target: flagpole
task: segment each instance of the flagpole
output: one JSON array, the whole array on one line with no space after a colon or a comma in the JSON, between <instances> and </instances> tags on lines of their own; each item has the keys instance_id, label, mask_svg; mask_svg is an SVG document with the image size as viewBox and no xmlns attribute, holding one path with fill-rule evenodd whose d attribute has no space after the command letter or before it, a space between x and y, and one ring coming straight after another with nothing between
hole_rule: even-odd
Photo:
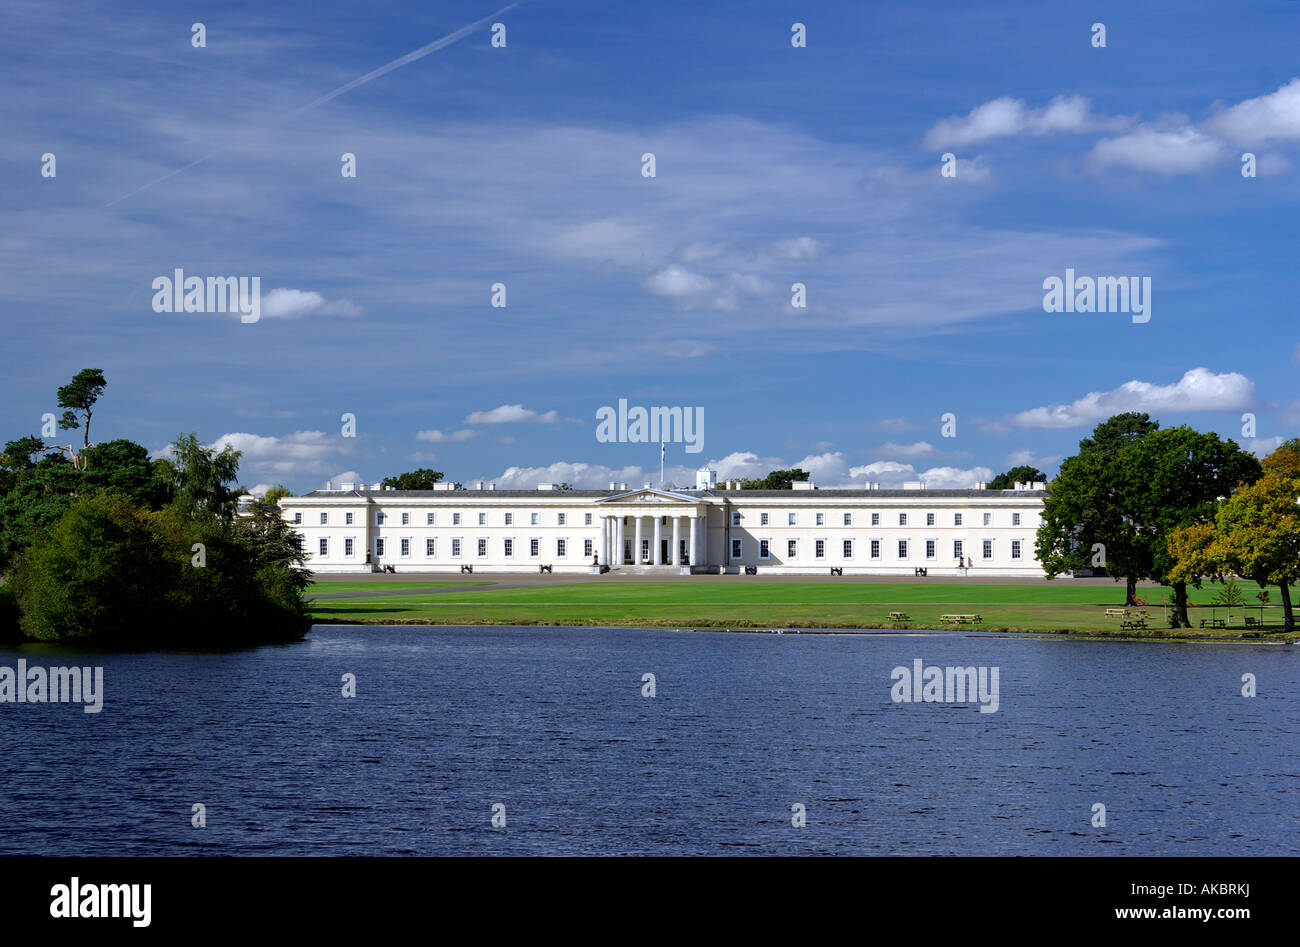
<instances>
[{"instance_id":1,"label":"flagpole","mask_svg":"<svg viewBox=\"0 0 1300 947\"><path fill-rule=\"evenodd\" d=\"M661 471L660 486L662 490L664 487L664 458L666 450L665 442L661 441Z\"/></svg>"}]
</instances>

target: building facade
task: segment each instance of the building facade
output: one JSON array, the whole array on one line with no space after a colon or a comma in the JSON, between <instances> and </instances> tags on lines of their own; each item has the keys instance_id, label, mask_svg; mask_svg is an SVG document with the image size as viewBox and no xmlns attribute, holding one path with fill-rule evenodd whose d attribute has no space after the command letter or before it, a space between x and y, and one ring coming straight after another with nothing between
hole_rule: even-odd
<instances>
[{"instance_id":1,"label":"building facade","mask_svg":"<svg viewBox=\"0 0 1300 947\"><path fill-rule=\"evenodd\" d=\"M545 483L534 490L498 490L480 483L470 490L451 483L429 491L403 491L349 484L279 501L281 510L301 535L309 569L319 572L461 572L464 565L484 572L592 571L739 572L748 567L776 574L827 574L837 568L845 574L912 575L924 568L928 574L1042 577L1033 544L1046 494L1044 484L1017 484L1015 490L925 489L923 484L907 484L905 489L819 489L809 482L787 491L719 488L711 471L701 471L695 489L626 488L626 484L611 484L609 490L572 490Z\"/></svg>"}]
</instances>

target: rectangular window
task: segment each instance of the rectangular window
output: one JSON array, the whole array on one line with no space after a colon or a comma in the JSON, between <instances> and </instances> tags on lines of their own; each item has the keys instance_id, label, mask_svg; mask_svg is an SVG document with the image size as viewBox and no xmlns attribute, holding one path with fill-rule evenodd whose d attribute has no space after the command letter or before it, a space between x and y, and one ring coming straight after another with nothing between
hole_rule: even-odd
<instances>
[{"instance_id":1,"label":"rectangular window","mask_svg":"<svg viewBox=\"0 0 1300 947\"><path fill-rule=\"evenodd\" d=\"M503 549L505 557L513 557L513 538L505 538L503 542Z\"/></svg>"},{"instance_id":2,"label":"rectangular window","mask_svg":"<svg viewBox=\"0 0 1300 947\"><path fill-rule=\"evenodd\" d=\"M1017 539L1013 539L1011 542L1011 559L1015 560L1021 558L1021 540Z\"/></svg>"},{"instance_id":3,"label":"rectangular window","mask_svg":"<svg viewBox=\"0 0 1300 947\"><path fill-rule=\"evenodd\" d=\"M435 525L436 521L435 514L434 512L426 512L426 525L431 526Z\"/></svg>"},{"instance_id":4,"label":"rectangular window","mask_svg":"<svg viewBox=\"0 0 1300 947\"><path fill-rule=\"evenodd\" d=\"M898 558L905 559L908 557L908 540L898 540Z\"/></svg>"},{"instance_id":5,"label":"rectangular window","mask_svg":"<svg viewBox=\"0 0 1300 947\"><path fill-rule=\"evenodd\" d=\"M953 540L953 558L960 559L964 557L963 544L963 540Z\"/></svg>"},{"instance_id":6,"label":"rectangular window","mask_svg":"<svg viewBox=\"0 0 1300 947\"><path fill-rule=\"evenodd\" d=\"M533 512L530 516L530 525L539 525L539 513Z\"/></svg>"},{"instance_id":7,"label":"rectangular window","mask_svg":"<svg viewBox=\"0 0 1300 947\"><path fill-rule=\"evenodd\" d=\"M738 511L732 511L732 526L741 526L741 513Z\"/></svg>"},{"instance_id":8,"label":"rectangular window","mask_svg":"<svg viewBox=\"0 0 1300 947\"><path fill-rule=\"evenodd\" d=\"M992 513L983 513L983 526L990 526L992 523Z\"/></svg>"},{"instance_id":9,"label":"rectangular window","mask_svg":"<svg viewBox=\"0 0 1300 947\"><path fill-rule=\"evenodd\" d=\"M797 514L792 512L788 514L788 525L793 526L797 525Z\"/></svg>"},{"instance_id":10,"label":"rectangular window","mask_svg":"<svg viewBox=\"0 0 1300 947\"><path fill-rule=\"evenodd\" d=\"M769 559L770 555L770 542L766 539L761 539L759 542L759 559L764 560Z\"/></svg>"},{"instance_id":11,"label":"rectangular window","mask_svg":"<svg viewBox=\"0 0 1300 947\"><path fill-rule=\"evenodd\" d=\"M593 540L589 539L584 539L584 550L583 554L584 558L593 556L594 552L593 545Z\"/></svg>"},{"instance_id":12,"label":"rectangular window","mask_svg":"<svg viewBox=\"0 0 1300 947\"><path fill-rule=\"evenodd\" d=\"M852 513L843 513L843 525L847 527L852 525Z\"/></svg>"},{"instance_id":13,"label":"rectangular window","mask_svg":"<svg viewBox=\"0 0 1300 947\"><path fill-rule=\"evenodd\" d=\"M567 554L567 540L562 538L557 540L556 553L557 557L565 557Z\"/></svg>"},{"instance_id":14,"label":"rectangular window","mask_svg":"<svg viewBox=\"0 0 1300 947\"><path fill-rule=\"evenodd\" d=\"M530 541L530 557L538 557L540 553L540 540L536 538L532 538Z\"/></svg>"},{"instance_id":15,"label":"rectangular window","mask_svg":"<svg viewBox=\"0 0 1300 947\"><path fill-rule=\"evenodd\" d=\"M899 513L899 526L908 526L908 513Z\"/></svg>"},{"instance_id":16,"label":"rectangular window","mask_svg":"<svg viewBox=\"0 0 1300 947\"><path fill-rule=\"evenodd\" d=\"M933 539L927 539L925 542L925 557L928 559L933 559L936 557L937 545L937 541Z\"/></svg>"},{"instance_id":17,"label":"rectangular window","mask_svg":"<svg viewBox=\"0 0 1300 947\"><path fill-rule=\"evenodd\" d=\"M872 539L870 542L870 557L873 559L879 559L881 556L881 540L877 539Z\"/></svg>"},{"instance_id":18,"label":"rectangular window","mask_svg":"<svg viewBox=\"0 0 1300 947\"><path fill-rule=\"evenodd\" d=\"M957 512L954 516L954 526L959 527L963 526L963 514Z\"/></svg>"},{"instance_id":19,"label":"rectangular window","mask_svg":"<svg viewBox=\"0 0 1300 947\"><path fill-rule=\"evenodd\" d=\"M303 522L302 512L298 511L293 514L293 523L296 525L301 525Z\"/></svg>"},{"instance_id":20,"label":"rectangular window","mask_svg":"<svg viewBox=\"0 0 1300 947\"><path fill-rule=\"evenodd\" d=\"M1021 526L1021 514L1018 512L1013 512L1011 516L1013 526Z\"/></svg>"},{"instance_id":21,"label":"rectangular window","mask_svg":"<svg viewBox=\"0 0 1300 947\"><path fill-rule=\"evenodd\" d=\"M821 539L816 539L814 545L815 549L814 553L815 557L819 559L825 557L825 540Z\"/></svg>"},{"instance_id":22,"label":"rectangular window","mask_svg":"<svg viewBox=\"0 0 1300 947\"><path fill-rule=\"evenodd\" d=\"M926 526L935 526L935 513L926 513Z\"/></svg>"},{"instance_id":23,"label":"rectangular window","mask_svg":"<svg viewBox=\"0 0 1300 947\"><path fill-rule=\"evenodd\" d=\"M431 558L436 557L436 538L429 537L431 538L426 538L426 556Z\"/></svg>"},{"instance_id":24,"label":"rectangular window","mask_svg":"<svg viewBox=\"0 0 1300 947\"><path fill-rule=\"evenodd\" d=\"M796 558L797 550L797 540L791 539L787 539L787 558L792 559Z\"/></svg>"},{"instance_id":25,"label":"rectangular window","mask_svg":"<svg viewBox=\"0 0 1300 947\"><path fill-rule=\"evenodd\" d=\"M410 525L410 516L409 512L401 512L401 525Z\"/></svg>"},{"instance_id":26,"label":"rectangular window","mask_svg":"<svg viewBox=\"0 0 1300 947\"><path fill-rule=\"evenodd\" d=\"M488 542L486 538L477 538L477 557L487 557L487 544Z\"/></svg>"},{"instance_id":27,"label":"rectangular window","mask_svg":"<svg viewBox=\"0 0 1300 947\"><path fill-rule=\"evenodd\" d=\"M345 538L344 543L344 553L345 557L350 557L353 555L354 547L354 540L351 538Z\"/></svg>"},{"instance_id":28,"label":"rectangular window","mask_svg":"<svg viewBox=\"0 0 1300 947\"><path fill-rule=\"evenodd\" d=\"M760 525L764 526L769 525L769 513L764 512L760 514Z\"/></svg>"},{"instance_id":29,"label":"rectangular window","mask_svg":"<svg viewBox=\"0 0 1300 947\"><path fill-rule=\"evenodd\" d=\"M328 539L323 537L319 541L319 554L322 558L328 555Z\"/></svg>"},{"instance_id":30,"label":"rectangular window","mask_svg":"<svg viewBox=\"0 0 1300 947\"><path fill-rule=\"evenodd\" d=\"M852 540L846 538L843 542L843 558L848 559L852 558Z\"/></svg>"},{"instance_id":31,"label":"rectangular window","mask_svg":"<svg viewBox=\"0 0 1300 947\"><path fill-rule=\"evenodd\" d=\"M589 526L593 525L593 513L584 513L584 525Z\"/></svg>"},{"instance_id":32,"label":"rectangular window","mask_svg":"<svg viewBox=\"0 0 1300 947\"><path fill-rule=\"evenodd\" d=\"M400 555L403 557L410 557L410 538L400 538Z\"/></svg>"},{"instance_id":33,"label":"rectangular window","mask_svg":"<svg viewBox=\"0 0 1300 947\"><path fill-rule=\"evenodd\" d=\"M457 537L451 539L451 556L454 558L459 558L461 554L461 538Z\"/></svg>"},{"instance_id":34,"label":"rectangular window","mask_svg":"<svg viewBox=\"0 0 1300 947\"><path fill-rule=\"evenodd\" d=\"M566 514L562 512L557 514L557 526L566 526Z\"/></svg>"},{"instance_id":35,"label":"rectangular window","mask_svg":"<svg viewBox=\"0 0 1300 947\"><path fill-rule=\"evenodd\" d=\"M478 525L483 526L487 525L487 516L486 512L478 512Z\"/></svg>"},{"instance_id":36,"label":"rectangular window","mask_svg":"<svg viewBox=\"0 0 1300 947\"><path fill-rule=\"evenodd\" d=\"M452 525L457 526L461 525L461 512L452 512Z\"/></svg>"},{"instance_id":37,"label":"rectangular window","mask_svg":"<svg viewBox=\"0 0 1300 947\"><path fill-rule=\"evenodd\" d=\"M989 559L993 558L993 540L989 539L982 540L982 555L983 559Z\"/></svg>"},{"instance_id":38,"label":"rectangular window","mask_svg":"<svg viewBox=\"0 0 1300 947\"><path fill-rule=\"evenodd\" d=\"M871 526L880 526L880 513L871 513Z\"/></svg>"},{"instance_id":39,"label":"rectangular window","mask_svg":"<svg viewBox=\"0 0 1300 947\"><path fill-rule=\"evenodd\" d=\"M376 558L381 558L384 556L385 546L385 541L381 538L377 538L375 541L375 554Z\"/></svg>"},{"instance_id":40,"label":"rectangular window","mask_svg":"<svg viewBox=\"0 0 1300 947\"><path fill-rule=\"evenodd\" d=\"M824 514L819 512L815 514L815 526L824 526Z\"/></svg>"},{"instance_id":41,"label":"rectangular window","mask_svg":"<svg viewBox=\"0 0 1300 947\"><path fill-rule=\"evenodd\" d=\"M742 556L742 539L731 539L731 559L740 559Z\"/></svg>"},{"instance_id":42,"label":"rectangular window","mask_svg":"<svg viewBox=\"0 0 1300 947\"><path fill-rule=\"evenodd\" d=\"M353 512L345 512L345 525L353 525Z\"/></svg>"},{"instance_id":43,"label":"rectangular window","mask_svg":"<svg viewBox=\"0 0 1300 947\"><path fill-rule=\"evenodd\" d=\"M382 511L376 511L375 522L377 526L382 526L385 524L386 514Z\"/></svg>"},{"instance_id":44,"label":"rectangular window","mask_svg":"<svg viewBox=\"0 0 1300 947\"><path fill-rule=\"evenodd\" d=\"M504 515L504 526L513 526L513 514L507 511Z\"/></svg>"},{"instance_id":45,"label":"rectangular window","mask_svg":"<svg viewBox=\"0 0 1300 947\"><path fill-rule=\"evenodd\" d=\"M320 514L320 525L328 525L328 515L325 511Z\"/></svg>"}]
</instances>

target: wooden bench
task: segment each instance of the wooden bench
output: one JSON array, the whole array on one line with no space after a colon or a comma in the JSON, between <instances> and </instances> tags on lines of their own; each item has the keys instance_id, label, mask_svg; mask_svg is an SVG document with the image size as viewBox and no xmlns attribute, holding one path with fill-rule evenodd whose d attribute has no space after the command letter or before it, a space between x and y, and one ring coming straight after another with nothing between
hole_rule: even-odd
<instances>
[{"instance_id":1,"label":"wooden bench","mask_svg":"<svg viewBox=\"0 0 1300 947\"><path fill-rule=\"evenodd\" d=\"M473 573L473 565L468 565L462 564L460 567L460 571L462 574L467 573Z\"/></svg>"},{"instance_id":2,"label":"wooden bench","mask_svg":"<svg viewBox=\"0 0 1300 947\"><path fill-rule=\"evenodd\" d=\"M552 573L552 565L548 564L539 565L539 573Z\"/></svg>"},{"instance_id":3,"label":"wooden bench","mask_svg":"<svg viewBox=\"0 0 1300 947\"><path fill-rule=\"evenodd\" d=\"M1145 619L1141 618L1133 618L1121 621L1120 625L1121 629L1134 629L1132 630L1146 629L1147 625Z\"/></svg>"},{"instance_id":4,"label":"wooden bench","mask_svg":"<svg viewBox=\"0 0 1300 947\"><path fill-rule=\"evenodd\" d=\"M1200 620L1200 628L1208 627L1225 628L1225 620L1217 618L1206 618Z\"/></svg>"},{"instance_id":5,"label":"wooden bench","mask_svg":"<svg viewBox=\"0 0 1300 947\"><path fill-rule=\"evenodd\" d=\"M843 576L843 571L842 567L830 567L830 574L834 576Z\"/></svg>"},{"instance_id":6,"label":"wooden bench","mask_svg":"<svg viewBox=\"0 0 1300 947\"><path fill-rule=\"evenodd\" d=\"M1247 627L1258 627L1262 626L1262 619L1251 617L1253 616L1246 616L1244 620Z\"/></svg>"},{"instance_id":7,"label":"wooden bench","mask_svg":"<svg viewBox=\"0 0 1300 947\"><path fill-rule=\"evenodd\" d=\"M950 622L960 624L967 624L982 623L982 617L977 614L945 614L940 616L940 622Z\"/></svg>"},{"instance_id":8,"label":"wooden bench","mask_svg":"<svg viewBox=\"0 0 1300 947\"><path fill-rule=\"evenodd\" d=\"M898 621L909 621L910 617L907 613L899 611L889 612L889 620Z\"/></svg>"}]
</instances>

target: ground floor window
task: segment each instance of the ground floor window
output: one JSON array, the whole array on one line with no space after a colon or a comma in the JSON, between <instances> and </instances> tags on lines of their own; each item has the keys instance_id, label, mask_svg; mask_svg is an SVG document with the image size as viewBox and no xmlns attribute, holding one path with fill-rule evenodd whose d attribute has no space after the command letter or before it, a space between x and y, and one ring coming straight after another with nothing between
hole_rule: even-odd
<instances>
[{"instance_id":1,"label":"ground floor window","mask_svg":"<svg viewBox=\"0 0 1300 947\"><path fill-rule=\"evenodd\" d=\"M877 539L872 539L870 542L870 557L873 559L877 559L881 557L881 540Z\"/></svg>"},{"instance_id":2,"label":"ground floor window","mask_svg":"<svg viewBox=\"0 0 1300 947\"><path fill-rule=\"evenodd\" d=\"M451 555L453 558L457 558L461 556L461 538L451 538Z\"/></svg>"},{"instance_id":3,"label":"ground floor window","mask_svg":"<svg viewBox=\"0 0 1300 947\"><path fill-rule=\"evenodd\" d=\"M436 538L426 538L426 557L436 557Z\"/></svg>"},{"instance_id":4,"label":"ground floor window","mask_svg":"<svg viewBox=\"0 0 1300 947\"><path fill-rule=\"evenodd\" d=\"M898 558L905 559L908 557L908 540L898 540Z\"/></svg>"},{"instance_id":5,"label":"ground floor window","mask_svg":"<svg viewBox=\"0 0 1300 947\"><path fill-rule=\"evenodd\" d=\"M319 541L319 555L323 557L328 556L328 539L323 537Z\"/></svg>"},{"instance_id":6,"label":"ground floor window","mask_svg":"<svg viewBox=\"0 0 1300 947\"><path fill-rule=\"evenodd\" d=\"M731 559L740 559L742 556L742 539L731 539Z\"/></svg>"},{"instance_id":7,"label":"ground floor window","mask_svg":"<svg viewBox=\"0 0 1300 947\"><path fill-rule=\"evenodd\" d=\"M402 557L410 557L410 538L400 538L400 552Z\"/></svg>"},{"instance_id":8,"label":"ground floor window","mask_svg":"<svg viewBox=\"0 0 1300 947\"><path fill-rule=\"evenodd\" d=\"M540 540L536 538L532 538L530 541L530 557L538 557L540 554Z\"/></svg>"},{"instance_id":9,"label":"ground floor window","mask_svg":"<svg viewBox=\"0 0 1300 947\"><path fill-rule=\"evenodd\" d=\"M815 558L825 558L825 539L818 539L814 541L814 552Z\"/></svg>"},{"instance_id":10,"label":"ground floor window","mask_svg":"<svg viewBox=\"0 0 1300 947\"><path fill-rule=\"evenodd\" d=\"M344 543L344 553L345 557L349 557L353 556L354 542L353 538L345 538Z\"/></svg>"},{"instance_id":11,"label":"ground floor window","mask_svg":"<svg viewBox=\"0 0 1300 947\"><path fill-rule=\"evenodd\" d=\"M557 557L565 557L567 553L567 539L557 539L556 553Z\"/></svg>"},{"instance_id":12,"label":"ground floor window","mask_svg":"<svg viewBox=\"0 0 1300 947\"><path fill-rule=\"evenodd\" d=\"M513 538L507 538L503 540L504 554L507 557L513 557Z\"/></svg>"},{"instance_id":13,"label":"ground floor window","mask_svg":"<svg viewBox=\"0 0 1300 947\"><path fill-rule=\"evenodd\" d=\"M587 538L584 542L584 552L583 554L584 558L594 555L594 547L593 540Z\"/></svg>"},{"instance_id":14,"label":"ground floor window","mask_svg":"<svg viewBox=\"0 0 1300 947\"><path fill-rule=\"evenodd\" d=\"M479 538L477 541L477 557L487 557L487 538Z\"/></svg>"},{"instance_id":15,"label":"ground floor window","mask_svg":"<svg viewBox=\"0 0 1300 947\"><path fill-rule=\"evenodd\" d=\"M953 540L953 558L960 559L964 558L963 545L963 540Z\"/></svg>"},{"instance_id":16,"label":"ground floor window","mask_svg":"<svg viewBox=\"0 0 1300 947\"><path fill-rule=\"evenodd\" d=\"M375 541L375 555L377 559L384 556L385 541L381 538L377 538Z\"/></svg>"},{"instance_id":17,"label":"ground floor window","mask_svg":"<svg viewBox=\"0 0 1300 947\"><path fill-rule=\"evenodd\" d=\"M767 539L759 539L759 559L770 559L770 541Z\"/></svg>"},{"instance_id":18,"label":"ground floor window","mask_svg":"<svg viewBox=\"0 0 1300 947\"><path fill-rule=\"evenodd\" d=\"M937 541L932 539L925 540L925 555L927 559L933 559L936 557Z\"/></svg>"},{"instance_id":19,"label":"ground floor window","mask_svg":"<svg viewBox=\"0 0 1300 947\"><path fill-rule=\"evenodd\" d=\"M1011 559L1021 559L1021 540L1017 539L1013 539L1011 542Z\"/></svg>"},{"instance_id":20,"label":"ground floor window","mask_svg":"<svg viewBox=\"0 0 1300 947\"><path fill-rule=\"evenodd\" d=\"M789 539L787 542L787 558L792 559L796 558L797 546L797 540Z\"/></svg>"},{"instance_id":21,"label":"ground floor window","mask_svg":"<svg viewBox=\"0 0 1300 947\"><path fill-rule=\"evenodd\" d=\"M843 542L843 549L842 547L843 558L848 559L852 558L852 547L853 545L852 540L846 539Z\"/></svg>"},{"instance_id":22,"label":"ground floor window","mask_svg":"<svg viewBox=\"0 0 1300 947\"><path fill-rule=\"evenodd\" d=\"M983 559L993 559L993 541L990 539L986 539L982 541L982 555Z\"/></svg>"}]
</instances>

